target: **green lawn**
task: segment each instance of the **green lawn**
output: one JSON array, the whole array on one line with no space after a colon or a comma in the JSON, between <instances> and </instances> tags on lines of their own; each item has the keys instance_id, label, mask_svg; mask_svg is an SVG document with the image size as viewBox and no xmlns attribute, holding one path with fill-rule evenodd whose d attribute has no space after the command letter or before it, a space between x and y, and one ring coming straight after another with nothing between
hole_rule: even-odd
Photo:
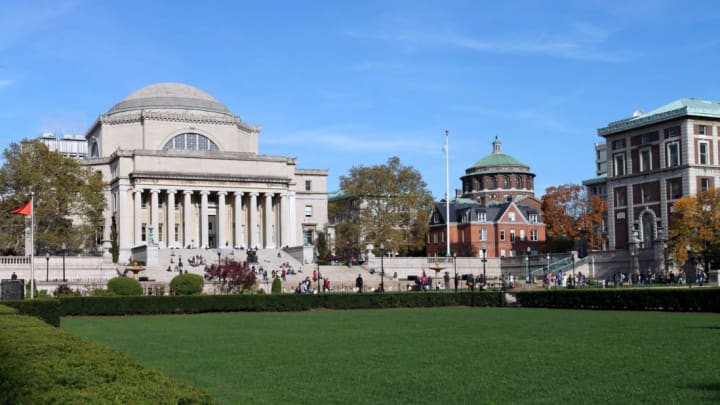
<instances>
[{"instance_id":1,"label":"green lawn","mask_svg":"<svg viewBox=\"0 0 720 405\"><path fill-rule=\"evenodd\" d=\"M405 403L584 404L593 403L622 404L719 403L720 399L720 315L691 313L617 312L500 308L442 308L303 312L297 313L238 313L177 316L148 316L62 319L62 327L72 333L113 347L146 364L206 390L224 403L315 403Z\"/></svg>"}]
</instances>

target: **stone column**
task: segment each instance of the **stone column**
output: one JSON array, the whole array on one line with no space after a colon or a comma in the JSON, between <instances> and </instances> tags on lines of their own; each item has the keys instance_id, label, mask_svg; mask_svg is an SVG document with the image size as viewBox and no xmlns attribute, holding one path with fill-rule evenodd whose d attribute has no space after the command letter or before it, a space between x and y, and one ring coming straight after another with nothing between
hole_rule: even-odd
<instances>
[{"instance_id":1,"label":"stone column","mask_svg":"<svg viewBox=\"0 0 720 405\"><path fill-rule=\"evenodd\" d=\"M281 235L279 247L281 248L289 244L289 232L288 234L289 226L289 212L288 205L289 205L287 193L281 193L281 199L280 206L281 214L280 227Z\"/></svg>"},{"instance_id":2,"label":"stone column","mask_svg":"<svg viewBox=\"0 0 720 405\"><path fill-rule=\"evenodd\" d=\"M170 188L167 192L167 218L166 222L167 226L167 239L166 247L176 247L177 241L175 235L175 196L176 190Z\"/></svg>"},{"instance_id":3,"label":"stone column","mask_svg":"<svg viewBox=\"0 0 720 405\"><path fill-rule=\"evenodd\" d=\"M259 246L258 238L257 211L257 202L258 192L250 192L250 205L249 222L248 226L250 234L250 244L249 248L254 248Z\"/></svg>"},{"instance_id":4,"label":"stone column","mask_svg":"<svg viewBox=\"0 0 720 405\"><path fill-rule=\"evenodd\" d=\"M221 190L218 194L217 219L217 239L218 247L225 247L225 243L227 242L226 229L226 214L225 199L227 192Z\"/></svg>"},{"instance_id":5,"label":"stone column","mask_svg":"<svg viewBox=\"0 0 720 405\"><path fill-rule=\"evenodd\" d=\"M239 191L235 191L234 194L235 199L234 202L234 247L237 248L244 247L244 242L242 214L242 200L243 192Z\"/></svg>"},{"instance_id":6,"label":"stone column","mask_svg":"<svg viewBox=\"0 0 720 405\"><path fill-rule=\"evenodd\" d=\"M142 243L141 235L142 227L142 205L141 207L143 189L137 188L134 191L134 245L136 246Z\"/></svg>"},{"instance_id":7,"label":"stone column","mask_svg":"<svg viewBox=\"0 0 720 405\"><path fill-rule=\"evenodd\" d=\"M264 216L264 220L265 226L264 230L265 238L265 248L274 248L272 219L272 193L265 192Z\"/></svg>"},{"instance_id":8,"label":"stone column","mask_svg":"<svg viewBox=\"0 0 720 405\"><path fill-rule=\"evenodd\" d=\"M201 242L200 247L203 248L208 247L209 242L208 237L208 196L210 192L206 190L200 191L201 197L200 220L200 236Z\"/></svg>"},{"instance_id":9,"label":"stone column","mask_svg":"<svg viewBox=\"0 0 720 405\"><path fill-rule=\"evenodd\" d=\"M150 223L151 228L152 226L152 232L148 231L147 239L148 245L155 244L159 241L159 220L158 212L159 202L158 194L159 196L160 190L158 189L152 189L151 191ZM152 241L150 236L152 233Z\"/></svg>"},{"instance_id":10,"label":"stone column","mask_svg":"<svg viewBox=\"0 0 720 405\"><path fill-rule=\"evenodd\" d=\"M184 190L183 192L184 196L183 205L183 247L186 247L192 243L191 228L191 217L190 213L191 207L191 197L194 191L190 190Z\"/></svg>"},{"instance_id":11,"label":"stone column","mask_svg":"<svg viewBox=\"0 0 720 405\"><path fill-rule=\"evenodd\" d=\"M127 185L121 185L118 189L118 204L116 216L116 224L118 235L118 242L123 255L118 258L123 263L127 258L128 253L134 244L134 225L133 214L134 208L132 202L132 194L133 190Z\"/></svg>"},{"instance_id":12,"label":"stone column","mask_svg":"<svg viewBox=\"0 0 720 405\"><path fill-rule=\"evenodd\" d=\"M290 191L289 196L289 232L289 246L297 246L297 213L296 204L295 191Z\"/></svg>"}]
</instances>

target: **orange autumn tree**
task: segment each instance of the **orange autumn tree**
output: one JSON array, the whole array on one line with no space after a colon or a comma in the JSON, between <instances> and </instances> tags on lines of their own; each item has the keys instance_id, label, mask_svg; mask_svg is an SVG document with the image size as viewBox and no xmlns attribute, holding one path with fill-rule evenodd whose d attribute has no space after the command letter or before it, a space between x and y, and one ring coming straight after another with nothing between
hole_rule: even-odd
<instances>
[{"instance_id":1,"label":"orange autumn tree","mask_svg":"<svg viewBox=\"0 0 720 405\"><path fill-rule=\"evenodd\" d=\"M603 223L607 210L607 205L604 199L594 196L588 196L581 185L567 184L566 185L554 186L546 188L546 193L542 197L543 221L546 225L548 239L552 241L565 240L570 241L578 239L586 239L589 248L598 249L606 243L606 237L603 231Z\"/></svg>"},{"instance_id":2,"label":"orange autumn tree","mask_svg":"<svg viewBox=\"0 0 720 405\"><path fill-rule=\"evenodd\" d=\"M668 246L670 253L681 264L688 260L687 248L701 257L706 269L710 262L718 263L720 258L720 190L710 190L705 192L700 192L695 196L687 196L680 199L673 204L673 213L670 218Z\"/></svg>"}]
</instances>

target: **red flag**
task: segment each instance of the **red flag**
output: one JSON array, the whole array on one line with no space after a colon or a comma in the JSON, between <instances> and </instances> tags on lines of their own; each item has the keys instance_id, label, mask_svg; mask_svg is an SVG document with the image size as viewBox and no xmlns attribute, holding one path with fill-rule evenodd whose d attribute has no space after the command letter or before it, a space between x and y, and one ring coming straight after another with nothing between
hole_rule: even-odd
<instances>
[{"instance_id":1,"label":"red flag","mask_svg":"<svg viewBox=\"0 0 720 405\"><path fill-rule=\"evenodd\" d=\"M31 201L29 201L21 207L10 212L13 214L19 214L27 216L31 216L32 214L32 210Z\"/></svg>"}]
</instances>

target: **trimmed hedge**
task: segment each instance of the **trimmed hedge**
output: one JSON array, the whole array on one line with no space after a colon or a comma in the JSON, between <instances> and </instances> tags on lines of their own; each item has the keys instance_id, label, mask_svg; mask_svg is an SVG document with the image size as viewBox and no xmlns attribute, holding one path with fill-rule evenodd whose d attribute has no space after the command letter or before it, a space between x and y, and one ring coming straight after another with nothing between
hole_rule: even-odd
<instances>
[{"instance_id":1,"label":"trimmed hedge","mask_svg":"<svg viewBox=\"0 0 720 405\"><path fill-rule=\"evenodd\" d=\"M567 308L586 309L621 310L647 310L720 312L720 288L689 288L647 288L631 289L627 288L615 289L560 289L536 291L524 291L516 293L517 302L520 306L529 307Z\"/></svg>"},{"instance_id":2,"label":"trimmed hedge","mask_svg":"<svg viewBox=\"0 0 720 405\"><path fill-rule=\"evenodd\" d=\"M4 301L4 305L6 305L16 309L18 314L23 315L35 316L52 325L58 327L60 326L60 300L52 298L39 298L33 300L25 299L27 300Z\"/></svg>"},{"instance_id":3,"label":"trimmed hedge","mask_svg":"<svg viewBox=\"0 0 720 405\"><path fill-rule=\"evenodd\" d=\"M302 311L314 308L341 309L358 309L449 306L502 306L505 302L503 293L487 292L477 293L464 292L460 293L396 293L374 294L330 294L308 295L291 294L273 295L218 295L196 296L149 296L127 297L61 297L61 316L88 315L92 316L105 315L164 314L248 311Z\"/></svg>"},{"instance_id":4,"label":"trimmed hedge","mask_svg":"<svg viewBox=\"0 0 720 405\"><path fill-rule=\"evenodd\" d=\"M110 291L114 294L122 296L138 296L143 294L142 286L138 281L132 278L126 277L115 277L108 281L107 288Z\"/></svg>"},{"instance_id":5,"label":"trimmed hedge","mask_svg":"<svg viewBox=\"0 0 720 405\"><path fill-rule=\"evenodd\" d=\"M177 404L206 404L217 403L207 393L155 371L143 368L139 363L115 351L95 343L83 341L58 328L53 328L32 317L14 315L0 316L0 379L1 403L16 404L69 403L109 403L126 404L130 403Z\"/></svg>"},{"instance_id":6,"label":"trimmed hedge","mask_svg":"<svg viewBox=\"0 0 720 405\"><path fill-rule=\"evenodd\" d=\"M170 288L173 295L192 295L199 294L203 291L204 281L202 276L195 274L182 274L174 277L171 281Z\"/></svg>"}]
</instances>

